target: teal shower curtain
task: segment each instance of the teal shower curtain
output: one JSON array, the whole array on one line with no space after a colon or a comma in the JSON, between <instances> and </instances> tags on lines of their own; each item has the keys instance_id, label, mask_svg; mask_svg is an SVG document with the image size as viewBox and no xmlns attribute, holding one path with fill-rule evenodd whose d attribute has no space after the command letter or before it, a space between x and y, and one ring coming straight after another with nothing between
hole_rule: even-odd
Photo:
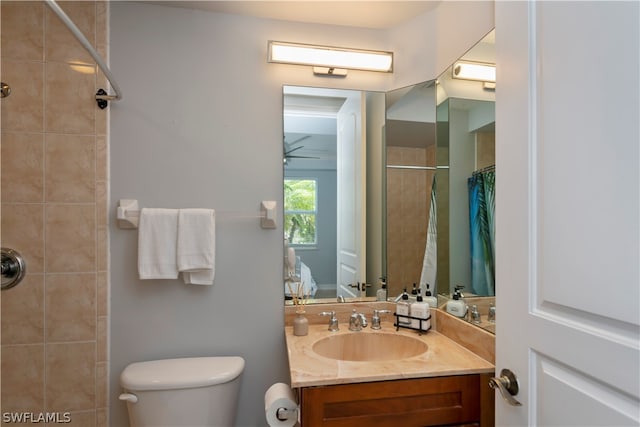
<instances>
[{"instance_id":1,"label":"teal shower curtain","mask_svg":"<svg viewBox=\"0 0 640 427\"><path fill-rule=\"evenodd\" d=\"M495 241L495 225L494 221L495 201L495 169L491 168L476 172L468 179L470 226L471 277L472 292L478 295L489 296L495 295L494 262L495 251L494 247Z\"/></svg>"}]
</instances>

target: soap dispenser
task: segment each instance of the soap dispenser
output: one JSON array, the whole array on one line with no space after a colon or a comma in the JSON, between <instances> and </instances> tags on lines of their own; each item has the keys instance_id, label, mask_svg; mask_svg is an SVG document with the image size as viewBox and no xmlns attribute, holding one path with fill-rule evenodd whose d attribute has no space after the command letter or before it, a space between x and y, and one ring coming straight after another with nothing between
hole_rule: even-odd
<instances>
[{"instance_id":1,"label":"soap dispenser","mask_svg":"<svg viewBox=\"0 0 640 427\"><path fill-rule=\"evenodd\" d=\"M410 302L412 303L416 302L417 298L418 293L419 295L419 290L416 286L416 283L413 283L413 285L410 298Z\"/></svg>"},{"instance_id":2,"label":"soap dispenser","mask_svg":"<svg viewBox=\"0 0 640 427\"><path fill-rule=\"evenodd\" d=\"M377 290L376 295L376 300L379 301L387 301L388 295L386 281L386 279L383 275L380 279L381 287Z\"/></svg>"},{"instance_id":3,"label":"soap dispenser","mask_svg":"<svg viewBox=\"0 0 640 427\"><path fill-rule=\"evenodd\" d=\"M410 316L410 307L411 305L409 301L409 295L407 294L405 289L400 300L396 304L396 312L398 324L407 326L411 326L411 320L407 317L402 316Z\"/></svg>"},{"instance_id":4,"label":"soap dispenser","mask_svg":"<svg viewBox=\"0 0 640 427\"><path fill-rule=\"evenodd\" d=\"M432 296L430 289L430 285L426 283L426 289L425 294L424 301L428 303L431 308L437 308L437 298L436 296Z\"/></svg>"},{"instance_id":5,"label":"soap dispenser","mask_svg":"<svg viewBox=\"0 0 640 427\"><path fill-rule=\"evenodd\" d=\"M448 301L446 305L446 310L448 313L461 318L465 317L467 311L467 307L457 286L453 295L453 299Z\"/></svg>"},{"instance_id":6,"label":"soap dispenser","mask_svg":"<svg viewBox=\"0 0 640 427\"><path fill-rule=\"evenodd\" d=\"M417 297L417 301L411 305L411 312L412 320L411 318L412 328L425 331L430 328L430 311L430 307L428 303L423 301L423 297L418 293Z\"/></svg>"}]
</instances>

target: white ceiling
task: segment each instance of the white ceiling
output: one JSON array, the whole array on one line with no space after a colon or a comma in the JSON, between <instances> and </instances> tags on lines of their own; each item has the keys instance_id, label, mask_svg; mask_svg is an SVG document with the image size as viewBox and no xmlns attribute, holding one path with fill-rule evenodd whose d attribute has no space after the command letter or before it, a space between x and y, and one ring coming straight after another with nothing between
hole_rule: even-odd
<instances>
[{"instance_id":1,"label":"white ceiling","mask_svg":"<svg viewBox=\"0 0 640 427\"><path fill-rule=\"evenodd\" d=\"M347 1L325 0L251 1L240 0L230 1L159 1L148 1L148 2L168 6L205 10L213 12L244 15L272 19L300 22L382 29L392 28L418 15L435 8L442 0L412 1L385 1L355 0Z\"/></svg>"}]
</instances>

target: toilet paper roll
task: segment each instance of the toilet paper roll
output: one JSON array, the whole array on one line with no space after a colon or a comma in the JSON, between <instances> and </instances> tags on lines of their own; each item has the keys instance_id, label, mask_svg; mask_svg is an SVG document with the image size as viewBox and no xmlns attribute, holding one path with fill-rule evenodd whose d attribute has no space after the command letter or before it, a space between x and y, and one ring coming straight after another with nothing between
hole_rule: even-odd
<instances>
[{"instance_id":1,"label":"toilet paper roll","mask_svg":"<svg viewBox=\"0 0 640 427\"><path fill-rule=\"evenodd\" d=\"M293 427L298 421L297 411L298 407L294 394L289 385L282 383L275 383L265 392L265 412L268 425L272 427Z\"/></svg>"}]
</instances>

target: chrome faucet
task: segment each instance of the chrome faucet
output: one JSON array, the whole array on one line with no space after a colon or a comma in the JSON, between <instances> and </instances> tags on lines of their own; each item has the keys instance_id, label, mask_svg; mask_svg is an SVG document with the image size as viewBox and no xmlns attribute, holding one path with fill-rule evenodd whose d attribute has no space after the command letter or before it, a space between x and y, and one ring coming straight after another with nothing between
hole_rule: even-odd
<instances>
[{"instance_id":1,"label":"chrome faucet","mask_svg":"<svg viewBox=\"0 0 640 427\"><path fill-rule=\"evenodd\" d=\"M496 307L491 302L488 312L488 321L492 323L495 323L496 313Z\"/></svg>"},{"instance_id":2,"label":"chrome faucet","mask_svg":"<svg viewBox=\"0 0 640 427\"><path fill-rule=\"evenodd\" d=\"M328 329L329 331L334 332L339 330L338 319L337 319L335 311L330 311L326 312L322 312L318 315L325 316L330 316L329 320Z\"/></svg>"},{"instance_id":3,"label":"chrome faucet","mask_svg":"<svg viewBox=\"0 0 640 427\"><path fill-rule=\"evenodd\" d=\"M480 324L481 322L481 317L477 307L477 305L472 305L471 312L471 319L472 323L476 324Z\"/></svg>"},{"instance_id":4,"label":"chrome faucet","mask_svg":"<svg viewBox=\"0 0 640 427\"><path fill-rule=\"evenodd\" d=\"M358 313L354 308L353 312L350 317L349 322L349 330L354 331L359 331L363 329L361 328L366 328L368 324L365 315L362 313Z\"/></svg>"},{"instance_id":5,"label":"chrome faucet","mask_svg":"<svg viewBox=\"0 0 640 427\"><path fill-rule=\"evenodd\" d=\"M380 318L380 314L388 313L392 313L391 312L390 310L374 309L373 311L373 315L371 320L372 324L371 325L371 329L376 330L380 330L381 328Z\"/></svg>"}]
</instances>

